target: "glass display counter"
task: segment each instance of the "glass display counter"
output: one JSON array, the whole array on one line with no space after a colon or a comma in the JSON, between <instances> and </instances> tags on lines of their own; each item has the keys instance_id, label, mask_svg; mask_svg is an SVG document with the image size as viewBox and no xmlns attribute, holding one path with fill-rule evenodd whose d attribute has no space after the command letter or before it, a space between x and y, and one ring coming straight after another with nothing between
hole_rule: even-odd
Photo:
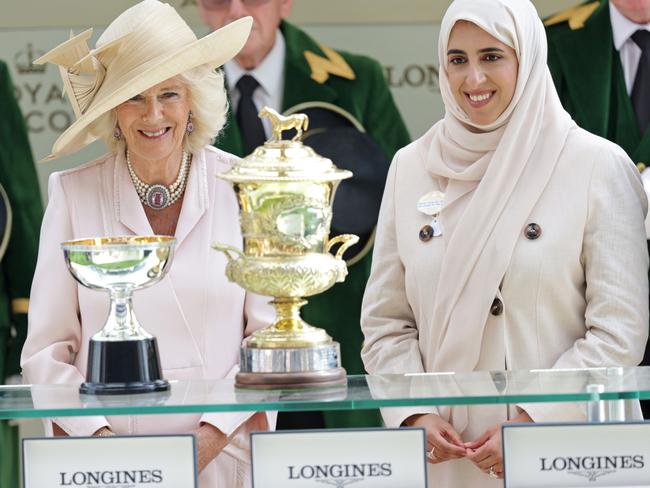
<instances>
[{"instance_id":1,"label":"glass display counter","mask_svg":"<svg viewBox=\"0 0 650 488\"><path fill-rule=\"evenodd\" d=\"M251 411L345 410L403 406L559 402L589 402L590 420L598 420L606 401L610 408L610 414L621 400L638 399L650 399L650 367L631 368L604 368L573 370L547 370L391 375L360 375L348 377L347 387L318 389L288 390L237 390L232 379L213 380L171 381L171 390L167 392L135 395L103 396L80 395L78 385L44 385L0 386L0 419L96 415L161 414L202 412Z\"/></svg>"}]
</instances>

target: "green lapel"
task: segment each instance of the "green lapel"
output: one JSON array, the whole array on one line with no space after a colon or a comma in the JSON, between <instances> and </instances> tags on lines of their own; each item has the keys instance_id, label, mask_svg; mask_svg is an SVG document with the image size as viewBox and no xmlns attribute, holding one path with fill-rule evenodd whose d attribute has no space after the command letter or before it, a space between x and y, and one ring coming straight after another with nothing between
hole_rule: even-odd
<instances>
[{"instance_id":1,"label":"green lapel","mask_svg":"<svg viewBox=\"0 0 650 488\"><path fill-rule=\"evenodd\" d=\"M627 91L622 65L619 56L614 47L612 47L613 57L612 73L611 77L612 81L611 108L609 130L605 137L621 146L628 154L632 159L641 141L641 135L639 131L631 99Z\"/></svg>"},{"instance_id":2,"label":"green lapel","mask_svg":"<svg viewBox=\"0 0 650 488\"><path fill-rule=\"evenodd\" d=\"M648 127L640 140L639 144L636 146L635 150L630 153L630 155L635 163L643 163L646 167L650 167L650 127ZM635 116L633 115L634 125L636 127L638 127ZM631 109L633 113L633 109L631 105L631 99L628 98Z\"/></svg>"},{"instance_id":3,"label":"green lapel","mask_svg":"<svg viewBox=\"0 0 650 488\"><path fill-rule=\"evenodd\" d=\"M650 127L646 131L644 136L640 143L637 147L635 151L630 155L635 163L643 162L647 167L650 167Z\"/></svg>"},{"instance_id":4,"label":"green lapel","mask_svg":"<svg viewBox=\"0 0 650 488\"><path fill-rule=\"evenodd\" d=\"M611 80L613 51L612 47L613 41L611 30L608 2L604 0L598 8L581 29L567 31L557 35L552 42L561 44L556 49L561 66L566 76L566 83L571 99L575 101L575 120L580 126L593 133L603 136L607 135L608 119L610 112ZM571 46L570 50L562 46ZM564 36L570 37L565 41Z\"/></svg>"},{"instance_id":5,"label":"green lapel","mask_svg":"<svg viewBox=\"0 0 650 488\"><path fill-rule=\"evenodd\" d=\"M284 111L300 103L311 101L318 101L334 103L337 98L337 93L325 84L321 84L311 79L311 71L303 53L308 50L325 57L317 43L304 33L300 31L287 22L283 21L280 27L285 38L286 48L284 87L282 110Z\"/></svg>"}]
</instances>

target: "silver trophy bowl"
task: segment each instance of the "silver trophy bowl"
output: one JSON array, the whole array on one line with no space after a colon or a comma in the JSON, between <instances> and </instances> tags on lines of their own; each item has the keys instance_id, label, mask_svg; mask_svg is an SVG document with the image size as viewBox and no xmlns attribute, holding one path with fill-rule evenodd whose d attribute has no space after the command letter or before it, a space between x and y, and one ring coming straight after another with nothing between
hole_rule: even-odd
<instances>
[{"instance_id":1,"label":"silver trophy bowl","mask_svg":"<svg viewBox=\"0 0 650 488\"><path fill-rule=\"evenodd\" d=\"M75 279L86 288L107 291L111 297L108 316L103 328L91 338L89 351L86 381L79 387L82 394L128 394L167 390L169 385L162 375L156 339L144 329L135 316L132 303L133 291L154 285L164 277L172 262L175 238L165 236L125 236L81 239L62 243L66 265Z\"/></svg>"}]
</instances>

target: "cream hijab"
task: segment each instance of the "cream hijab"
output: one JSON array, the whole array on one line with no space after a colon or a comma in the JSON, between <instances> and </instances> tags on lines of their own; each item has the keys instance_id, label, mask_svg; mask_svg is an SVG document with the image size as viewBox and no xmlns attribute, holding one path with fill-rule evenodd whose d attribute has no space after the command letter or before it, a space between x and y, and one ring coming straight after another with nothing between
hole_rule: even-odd
<instances>
[{"instance_id":1,"label":"cream hijab","mask_svg":"<svg viewBox=\"0 0 650 488\"><path fill-rule=\"evenodd\" d=\"M446 249L433 306L432 322L440 335L431 338L437 346L437 351L424 366L429 371L473 371L479 359L483 334L489 311L510 261L514 246L524 230L528 218L553 172L570 130L575 125L560 103L547 66L547 43L543 26L532 4L527 0L455 0L443 18L439 39L440 87L446 110L445 117L430 130L431 141L426 158L428 171L438 180L445 192L445 205L440 217L443 224ZM519 61L518 79L512 101L495 122L486 126L474 125L455 100L450 88L446 69L448 42L453 25L461 19L473 23L515 50ZM480 131L475 133L466 127L470 126Z\"/></svg>"}]
</instances>

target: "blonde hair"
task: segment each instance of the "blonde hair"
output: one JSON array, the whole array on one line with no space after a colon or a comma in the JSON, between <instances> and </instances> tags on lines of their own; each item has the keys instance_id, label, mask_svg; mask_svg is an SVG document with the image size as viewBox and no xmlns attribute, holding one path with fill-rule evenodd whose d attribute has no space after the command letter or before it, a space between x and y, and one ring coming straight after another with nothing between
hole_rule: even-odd
<instances>
[{"instance_id":1,"label":"blonde hair","mask_svg":"<svg viewBox=\"0 0 650 488\"><path fill-rule=\"evenodd\" d=\"M177 75L188 90L192 116L193 132L184 137L184 148L190 152L195 152L212 143L225 124L228 111L228 100L224 85L224 77L221 70L217 71L206 65L202 65ZM115 139L114 132L117 125L116 107L101 116L89 126L89 130L92 135L103 140L111 152L116 153L123 144L123 141Z\"/></svg>"}]
</instances>

